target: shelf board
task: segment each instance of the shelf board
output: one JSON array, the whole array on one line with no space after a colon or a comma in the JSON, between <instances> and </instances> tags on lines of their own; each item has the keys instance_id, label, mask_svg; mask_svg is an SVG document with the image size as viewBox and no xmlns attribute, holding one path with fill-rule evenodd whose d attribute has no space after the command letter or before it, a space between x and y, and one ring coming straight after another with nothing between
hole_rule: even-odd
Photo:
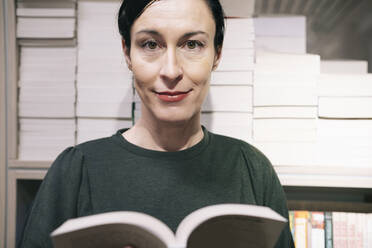
<instances>
[{"instance_id":1,"label":"shelf board","mask_svg":"<svg viewBox=\"0 0 372 248\"><path fill-rule=\"evenodd\" d=\"M372 213L372 203L364 203L346 202L324 201L305 201L289 200L287 201L288 205L288 209L291 210L297 210L318 211L322 211L343 212L347 212L368 213Z\"/></svg>"},{"instance_id":2,"label":"shelf board","mask_svg":"<svg viewBox=\"0 0 372 248\"><path fill-rule=\"evenodd\" d=\"M51 166L52 162L53 161L34 161L16 160L9 160L8 163L9 168L15 168L34 169L47 169Z\"/></svg>"}]
</instances>

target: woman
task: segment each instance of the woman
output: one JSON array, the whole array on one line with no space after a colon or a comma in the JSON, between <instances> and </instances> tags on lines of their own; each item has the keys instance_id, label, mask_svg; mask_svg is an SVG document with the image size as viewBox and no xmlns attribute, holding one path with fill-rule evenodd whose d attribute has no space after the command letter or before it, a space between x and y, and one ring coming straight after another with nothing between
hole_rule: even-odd
<instances>
[{"instance_id":1,"label":"woman","mask_svg":"<svg viewBox=\"0 0 372 248\"><path fill-rule=\"evenodd\" d=\"M224 28L223 12L218 0L167 0L151 1L125 0L120 8L119 17L119 29L123 39L123 50L129 69L133 71L135 86L142 101L142 117L130 130L120 130L113 136L81 144L65 150L52 165L38 193L28 221L23 239L23 247L53 247L48 234L63 223L66 219L109 211L126 210L140 211L151 215L161 220L174 230L182 219L191 212L204 206L221 203L243 203L269 206L288 219L285 196L279 181L269 161L257 149L242 141L210 133L200 125L200 117L201 105L207 94L211 72L217 67L221 57ZM288 225L281 235L276 247L294 247Z\"/></svg>"}]
</instances>

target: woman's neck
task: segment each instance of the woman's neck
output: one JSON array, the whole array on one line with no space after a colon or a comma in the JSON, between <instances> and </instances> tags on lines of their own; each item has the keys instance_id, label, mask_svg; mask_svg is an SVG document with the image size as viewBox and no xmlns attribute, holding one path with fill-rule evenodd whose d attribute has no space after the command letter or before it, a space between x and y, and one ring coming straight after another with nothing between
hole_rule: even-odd
<instances>
[{"instance_id":1,"label":"woman's neck","mask_svg":"<svg viewBox=\"0 0 372 248\"><path fill-rule=\"evenodd\" d=\"M124 138L129 142L146 149L161 151L178 151L186 149L198 143L203 138L204 134L200 124L200 113L185 122L176 123L160 121L153 118L147 113L142 113L144 114L136 123L132 128L123 133Z\"/></svg>"}]
</instances>

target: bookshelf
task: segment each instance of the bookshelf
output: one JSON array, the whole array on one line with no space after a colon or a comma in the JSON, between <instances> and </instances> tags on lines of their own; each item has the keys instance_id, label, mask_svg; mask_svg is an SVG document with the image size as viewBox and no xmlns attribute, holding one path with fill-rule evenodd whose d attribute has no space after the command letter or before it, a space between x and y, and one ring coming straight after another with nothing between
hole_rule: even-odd
<instances>
[{"instance_id":1,"label":"bookshelf","mask_svg":"<svg viewBox=\"0 0 372 248\"><path fill-rule=\"evenodd\" d=\"M17 155L18 131L17 103L18 93L17 83L18 75L19 44L16 38L16 18L15 14L16 6L15 0L3 0L0 5L0 13L6 13L0 19L0 54L7 54L6 58L0 57L0 75L6 75L6 78L0 78L0 214L0 240L7 241L6 247L15 247L15 241L25 213L26 209L52 161L29 161L19 160ZM297 166L275 166L276 170L288 196L289 209L322 210L372 212L372 168L344 168L325 166L313 166L299 165ZM275 6L274 1L256 1L255 12L260 13L269 13L280 12L285 13L287 6L283 3L288 1L282 1L282 6ZM311 1L297 1L297 5L291 9L291 13L296 14L296 8L304 7L304 12L312 10L315 0ZM338 195L337 199L328 199L324 197L318 198L314 196L334 195ZM237 0L231 7L240 7ZM7 222L5 218L5 209L7 209ZM7 45L7 49L4 48L4 40ZM355 10L356 5L349 8ZM5 35L4 26L8 30ZM337 5L332 9L337 11ZM7 141L2 137L8 136ZM360 4L361 0L354 2ZM326 55L332 56L331 52ZM268 6L262 3L267 2ZM357 195L357 198L350 197ZM5 244L0 243L0 247ZM228 4L227 0L223 3ZM7 150L7 156L4 155ZM8 196L6 201L6 193Z\"/></svg>"}]
</instances>

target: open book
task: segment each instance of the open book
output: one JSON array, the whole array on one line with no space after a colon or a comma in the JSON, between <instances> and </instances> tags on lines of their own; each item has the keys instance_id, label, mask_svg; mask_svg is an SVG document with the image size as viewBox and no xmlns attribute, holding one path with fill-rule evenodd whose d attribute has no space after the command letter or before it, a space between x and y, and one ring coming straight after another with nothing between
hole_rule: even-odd
<instances>
[{"instance_id":1,"label":"open book","mask_svg":"<svg viewBox=\"0 0 372 248\"><path fill-rule=\"evenodd\" d=\"M51 234L55 248L122 248L126 245L131 245L137 248L246 248L273 248L287 220L274 211L267 207L239 204L220 204L205 207L195 211L184 218L179 225L175 234L161 221L151 216L137 212L111 212L68 220Z\"/></svg>"}]
</instances>

